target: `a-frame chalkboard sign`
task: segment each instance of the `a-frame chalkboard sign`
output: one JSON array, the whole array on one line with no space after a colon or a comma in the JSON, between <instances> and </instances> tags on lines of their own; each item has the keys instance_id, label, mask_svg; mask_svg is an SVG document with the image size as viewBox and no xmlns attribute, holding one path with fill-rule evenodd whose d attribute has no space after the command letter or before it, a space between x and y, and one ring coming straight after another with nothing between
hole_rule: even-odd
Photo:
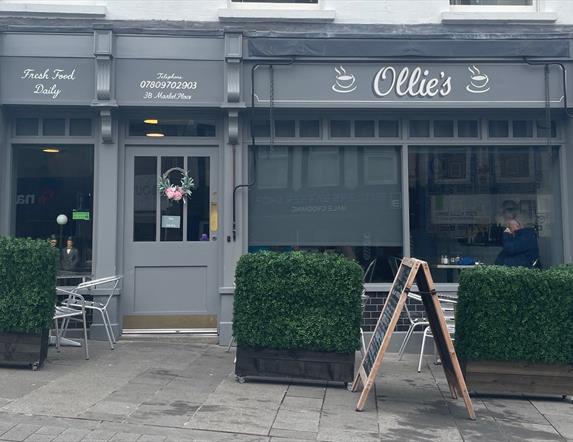
<instances>
[{"instance_id":1,"label":"a-frame chalkboard sign","mask_svg":"<svg viewBox=\"0 0 573 442\"><path fill-rule=\"evenodd\" d=\"M352 387L352 391L357 391L360 385L364 386L356 407L357 412L362 410L372 387L393 333L407 298L412 285L416 282L442 363L451 394L454 399L460 395L464 400L470 419L476 419L473 407L443 314L427 262L411 258L404 258L400 266L372 336L371 340L355 378Z\"/></svg>"}]
</instances>

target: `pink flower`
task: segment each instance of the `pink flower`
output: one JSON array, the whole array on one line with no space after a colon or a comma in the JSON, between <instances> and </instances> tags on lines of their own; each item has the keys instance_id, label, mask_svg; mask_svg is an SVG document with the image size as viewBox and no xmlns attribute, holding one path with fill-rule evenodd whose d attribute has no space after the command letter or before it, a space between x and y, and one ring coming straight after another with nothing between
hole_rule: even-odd
<instances>
[{"instance_id":1,"label":"pink flower","mask_svg":"<svg viewBox=\"0 0 573 442\"><path fill-rule=\"evenodd\" d=\"M176 190L175 189L174 187L167 187L169 188L165 189L165 193L164 191L166 197L171 200L172 199L174 199Z\"/></svg>"},{"instance_id":2,"label":"pink flower","mask_svg":"<svg viewBox=\"0 0 573 442\"><path fill-rule=\"evenodd\" d=\"M183 197L183 193L181 189L182 188L176 188L173 192L173 200L178 201L180 201Z\"/></svg>"}]
</instances>

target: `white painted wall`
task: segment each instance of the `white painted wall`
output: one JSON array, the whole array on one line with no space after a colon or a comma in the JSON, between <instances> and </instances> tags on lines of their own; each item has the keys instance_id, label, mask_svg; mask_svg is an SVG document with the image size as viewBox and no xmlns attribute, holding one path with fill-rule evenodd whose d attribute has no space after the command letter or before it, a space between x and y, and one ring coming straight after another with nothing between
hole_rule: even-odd
<instances>
[{"instance_id":1,"label":"white painted wall","mask_svg":"<svg viewBox=\"0 0 573 442\"><path fill-rule=\"evenodd\" d=\"M41 7L58 8L54 5L67 6L105 6L107 10L107 18L121 20L167 20L218 21L218 10L227 7L229 0L0 0L0 6L21 5L24 9L37 5ZM321 0L320 8L336 11L336 23L369 23L406 24L441 23L443 13L450 10L449 0ZM540 2L542 11L556 13L558 24L573 24L573 0L536 0ZM280 17L281 11L276 9L276 15ZM479 6L476 11L481 10Z\"/></svg>"}]
</instances>

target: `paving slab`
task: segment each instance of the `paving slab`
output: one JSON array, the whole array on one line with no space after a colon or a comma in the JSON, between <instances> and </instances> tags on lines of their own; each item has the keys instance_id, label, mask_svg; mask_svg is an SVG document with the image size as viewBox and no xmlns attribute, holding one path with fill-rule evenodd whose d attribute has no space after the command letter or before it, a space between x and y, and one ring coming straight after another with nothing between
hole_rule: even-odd
<instances>
[{"instance_id":1,"label":"paving slab","mask_svg":"<svg viewBox=\"0 0 573 442\"><path fill-rule=\"evenodd\" d=\"M291 440L302 440L306 441L311 440L316 440L318 434L315 432L292 430L277 428L273 427L270 432L271 440L279 438L282 440L286 439Z\"/></svg>"}]
</instances>

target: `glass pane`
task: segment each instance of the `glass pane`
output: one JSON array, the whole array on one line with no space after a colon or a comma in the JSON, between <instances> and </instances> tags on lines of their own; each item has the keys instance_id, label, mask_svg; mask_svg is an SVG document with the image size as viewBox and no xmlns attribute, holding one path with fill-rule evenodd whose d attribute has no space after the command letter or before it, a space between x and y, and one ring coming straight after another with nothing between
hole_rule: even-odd
<instances>
[{"instance_id":1,"label":"glass pane","mask_svg":"<svg viewBox=\"0 0 573 442\"><path fill-rule=\"evenodd\" d=\"M48 136L65 136L65 119L43 119L43 135Z\"/></svg>"},{"instance_id":2,"label":"glass pane","mask_svg":"<svg viewBox=\"0 0 573 442\"><path fill-rule=\"evenodd\" d=\"M183 241L183 208L184 204L183 200L177 201L173 199L169 199L165 196L161 196L161 241ZM168 179L173 186L180 187L182 176L181 170L184 170L184 157L161 157L161 172L163 177Z\"/></svg>"},{"instance_id":3,"label":"glass pane","mask_svg":"<svg viewBox=\"0 0 573 442\"><path fill-rule=\"evenodd\" d=\"M14 147L16 180L15 211L16 215L15 226L16 236L50 240L52 245L60 249L59 274L68 275L91 274L92 264L93 181L94 174L93 146L77 145L47 149L43 146L33 146L27 145ZM56 220L59 215L66 215L67 223L60 228Z\"/></svg>"},{"instance_id":4,"label":"glass pane","mask_svg":"<svg viewBox=\"0 0 573 442\"><path fill-rule=\"evenodd\" d=\"M163 119L149 118L142 120L132 120L129 124L129 136L145 136L154 138L171 137L216 137L216 126L214 122L193 120L189 119Z\"/></svg>"},{"instance_id":5,"label":"glass pane","mask_svg":"<svg viewBox=\"0 0 573 442\"><path fill-rule=\"evenodd\" d=\"M410 131L410 137L430 137L430 121L426 120L411 120L409 125Z\"/></svg>"},{"instance_id":6,"label":"glass pane","mask_svg":"<svg viewBox=\"0 0 573 442\"><path fill-rule=\"evenodd\" d=\"M135 157L134 162L134 211L133 240L137 242L142 241L156 241L156 231L157 191L157 157Z\"/></svg>"},{"instance_id":7,"label":"glass pane","mask_svg":"<svg viewBox=\"0 0 573 442\"><path fill-rule=\"evenodd\" d=\"M513 127L513 137L522 138L529 138L533 137L533 122L526 120L521 120L517 121L513 121L512 125Z\"/></svg>"},{"instance_id":8,"label":"glass pane","mask_svg":"<svg viewBox=\"0 0 573 442\"><path fill-rule=\"evenodd\" d=\"M458 120L457 124L458 126L458 137L463 138L477 138L479 135L479 124L477 120Z\"/></svg>"},{"instance_id":9,"label":"glass pane","mask_svg":"<svg viewBox=\"0 0 573 442\"><path fill-rule=\"evenodd\" d=\"M355 137L375 137L375 122L366 120L356 120L355 123Z\"/></svg>"},{"instance_id":10,"label":"glass pane","mask_svg":"<svg viewBox=\"0 0 573 442\"><path fill-rule=\"evenodd\" d=\"M509 122L506 120L492 120L488 122L488 132L490 138L505 138L509 137Z\"/></svg>"},{"instance_id":11,"label":"glass pane","mask_svg":"<svg viewBox=\"0 0 573 442\"><path fill-rule=\"evenodd\" d=\"M400 136L399 131L399 121L387 120L381 120L379 123L379 136L389 138L397 138Z\"/></svg>"},{"instance_id":12,"label":"glass pane","mask_svg":"<svg viewBox=\"0 0 573 442\"><path fill-rule=\"evenodd\" d=\"M454 137L454 122L450 120L435 120L434 123L434 137L443 138L447 138Z\"/></svg>"},{"instance_id":13,"label":"glass pane","mask_svg":"<svg viewBox=\"0 0 573 442\"><path fill-rule=\"evenodd\" d=\"M299 124L300 126L300 137L312 138L316 138L320 137L320 120L300 120Z\"/></svg>"},{"instance_id":14,"label":"glass pane","mask_svg":"<svg viewBox=\"0 0 573 442\"><path fill-rule=\"evenodd\" d=\"M330 135L332 138L351 137L351 120L330 120Z\"/></svg>"},{"instance_id":15,"label":"glass pane","mask_svg":"<svg viewBox=\"0 0 573 442\"><path fill-rule=\"evenodd\" d=\"M70 119L70 136L92 136L92 119Z\"/></svg>"},{"instance_id":16,"label":"glass pane","mask_svg":"<svg viewBox=\"0 0 573 442\"><path fill-rule=\"evenodd\" d=\"M270 122L267 120L257 120L253 122L253 128L252 128L255 137L264 138L269 138L270 136Z\"/></svg>"},{"instance_id":17,"label":"glass pane","mask_svg":"<svg viewBox=\"0 0 573 442\"><path fill-rule=\"evenodd\" d=\"M457 283L460 269L437 267L446 255L450 261L458 257L467 263L477 261L487 264L531 266L536 259L545 268L561 263L563 258L559 161L558 149L550 147L411 147L409 159L410 219L412 244L411 255L429 261L436 281ZM503 231L510 225L517 225L521 226L521 232L508 236ZM513 241L521 242L519 247L512 248Z\"/></svg>"},{"instance_id":18,"label":"glass pane","mask_svg":"<svg viewBox=\"0 0 573 442\"><path fill-rule=\"evenodd\" d=\"M279 120L275 122L275 137L295 137L295 120Z\"/></svg>"},{"instance_id":19,"label":"glass pane","mask_svg":"<svg viewBox=\"0 0 573 442\"><path fill-rule=\"evenodd\" d=\"M276 148L273 152L257 150L257 162L253 161L251 150L251 174L253 166L257 168L257 178L266 177L265 181L259 178L249 192L249 251L268 250L282 251L297 250L328 251L340 253L360 263L365 270L370 266L367 282L392 281L394 275L396 259L402 256L402 202L399 147L363 147L359 146L329 147L297 147ZM265 155L271 155L267 161L260 161Z\"/></svg>"},{"instance_id":20,"label":"glass pane","mask_svg":"<svg viewBox=\"0 0 573 442\"><path fill-rule=\"evenodd\" d=\"M548 124L546 120L538 120L536 124L537 128L537 137L542 138L547 138L549 133L548 128ZM556 139L557 135L557 125L555 121L551 121L551 137Z\"/></svg>"},{"instance_id":21,"label":"glass pane","mask_svg":"<svg viewBox=\"0 0 573 442\"><path fill-rule=\"evenodd\" d=\"M533 5L533 0L450 0L450 5L460 5L483 6L529 6Z\"/></svg>"},{"instance_id":22,"label":"glass pane","mask_svg":"<svg viewBox=\"0 0 573 442\"><path fill-rule=\"evenodd\" d=\"M20 136L37 136L39 133L39 120L36 118L17 118L15 126L16 127L15 131L15 135Z\"/></svg>"},{"instance_id":23,"label":"glass pane","mask_svg":"<svg viewBox=\"0 0 573 442\"><path fill-rule=\"evenodd\" d=\"M192 194L187 203L187 241L210 241L210 197L211 193L210 186L210 157L188 157L188 166L189 176L194 180L194 186Z\"/></svg>"}]
</instances>

